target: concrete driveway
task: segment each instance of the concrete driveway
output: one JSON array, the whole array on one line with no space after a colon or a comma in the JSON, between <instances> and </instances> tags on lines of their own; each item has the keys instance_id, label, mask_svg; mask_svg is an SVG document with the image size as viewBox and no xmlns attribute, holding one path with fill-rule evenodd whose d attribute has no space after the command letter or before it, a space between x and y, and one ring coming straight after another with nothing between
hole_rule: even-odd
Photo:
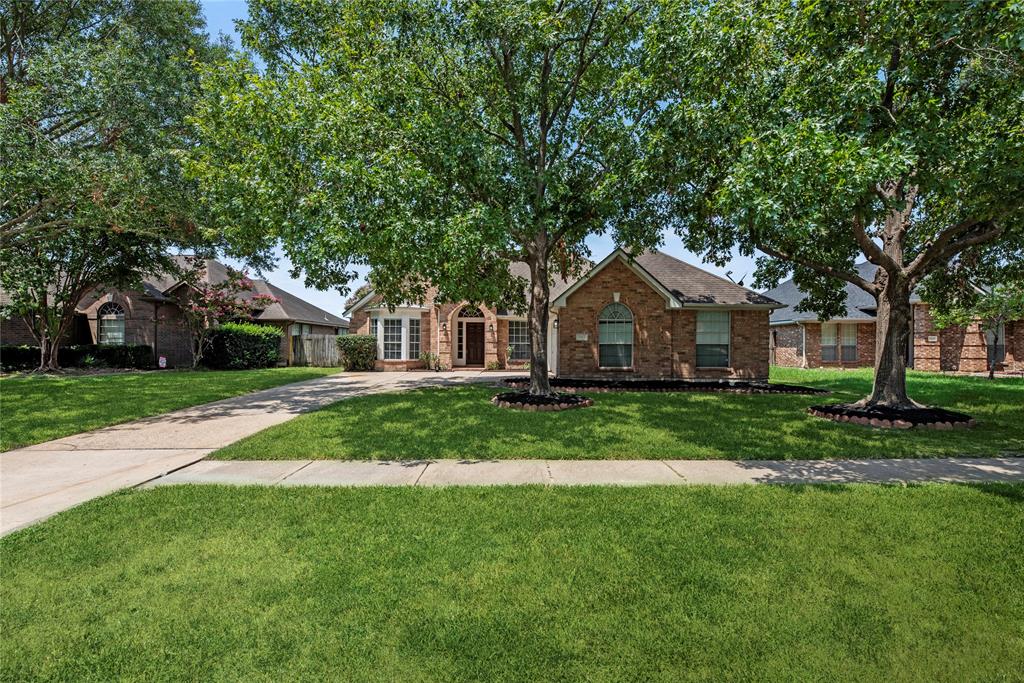
<instances>
[{"instance_id":1,"label":"concrete driveway","mask_svg":"<svg viewBox=\"0 0 1024 683\"><path fill-rule=\"evenodd\" d=\"M347 373L286 385L60 439L0 454L0 535L22 528L73 506L121 488L135 486L201 460L211 452L247 436L325 405L356 396L424 387L495 381L507 376L519 376L523 373L463 371L455 372Z\"/></svg>"}]
</instances>

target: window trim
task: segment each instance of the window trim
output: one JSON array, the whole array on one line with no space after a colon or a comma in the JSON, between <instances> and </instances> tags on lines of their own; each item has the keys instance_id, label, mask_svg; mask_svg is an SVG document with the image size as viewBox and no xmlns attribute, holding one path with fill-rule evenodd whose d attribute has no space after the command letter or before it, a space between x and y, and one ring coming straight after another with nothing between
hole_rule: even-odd
<instances>
[{"instance_id":1,"label":"window trim","mask_svg":"<svg viewBox=\"0 0 1024 683\"><path fill-rule=\"evenodd\" d=\"M127 343L126 338L126 311L125 307L118 303L110 301L106 301L97 310L96 318L97 322L96 333L97 344L102 345L123 345ZM110 321L119 322L120 341L106 341L103 339L104 325L104 321ZM104 313L104 309L116 309L115 313Z\"/></svg>"},{"instance_id":2,"label":"window trim","mask_svg":"<svg viewBox=\"0 0 1024 683\"><path fill-rule=\"evenodd\" d=\"M422 344L422 330L421 319L418 317L409 317L404 319L404 324L407 330L405 344L405 349L407 360L418 360L421 354ZM413 336L413 323L415 323L416 351L415 356L412 352Z\"/></svg>"},{"instance_id":3,"label":"window trim","mask_svg":"<svg viewBox=\"0 0 1024 683\"><path fill-rule=\"evenodd\" d=\"M719 370L732 370L732 311L728 309L723 310L715 309L709 309L707 310L698 310L694 321L695 325L694 332L694 363L696 369ZM699 322L701 314L706 315L714 313L722 313L726 314L727 336L726 348L727 347L725 365L698 365L699 348L701 345L708 346L717 346L721 344L701 344L699 336Z\"/></svg>"},{"instance_id":4,"label":"window trim","mask_svg":"<svg viewBox=\"0 0 1024 683\"><path fill-rule=\"evenodd\" d=\"M611 302L602 308L598 315L597 324L598 370L635 370L635 317L628 306L620 302ZM629 344L619 343L603 344L601 340L602 323L615 323L620 324L626 321L619 319L605 318L606 311L618 307L624 309L629 316L629 340ZM602 364L601 357L601 346L629 346L629 365L615 366L607 366Z\"/></svg>"},{"instance_id":5,"label":"window trim","mask_svg":"<svg viewBox=\"0 0 1024 683\"><path fill-rule=\"evenodd\" d=\"M508 319L508 346L513 348L513 353L510 355L508 360L520 362L530 360L531 355L529 321L522 319ZM519 342L525 345L525 355L520 357L516 355L517 346L513 342L512 329L513 325L522 325L525 333L525 342Z\"/></svg>"}]
</instances>

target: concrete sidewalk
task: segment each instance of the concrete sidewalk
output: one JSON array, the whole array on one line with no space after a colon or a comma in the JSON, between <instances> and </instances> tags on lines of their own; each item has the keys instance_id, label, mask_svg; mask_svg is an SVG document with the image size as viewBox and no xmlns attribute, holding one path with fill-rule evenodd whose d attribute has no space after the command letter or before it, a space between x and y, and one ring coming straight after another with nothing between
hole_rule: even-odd
<instances>
[{"instance_id":1,"label":"concrete sidewalk","mask_svg":"<svg viewBox=\"0 0 1024 683\"><path fill-rule=\"evenodd\" d=\"M88 500L123 488L137 485L203 459L208 453L266 428L289 420L301 414L350 397L424 387L493 381L522 373L463 371L452 373L413 372L391 373L345 373L277 387L72 436L0 454L0 536Z\"/></svg>"},{"instance_id":2,"label":"concrete sidewalk","mask_svg":"<svg viewBox=\"0 0 1024 683\"><path fill-rule=\"evenodd\" d=\"M371 485L404 486L501 485L537 484L546 485L620 485L857 483L992 482L1024 482L1024 458L938 458L931 459L747 461L661 460L521 460L487 461L451 460L421 461L348 461L326 460L252 461L202 461L151 482L146 486L191 484L367 486Z\"/></svg>"}]
</instances>

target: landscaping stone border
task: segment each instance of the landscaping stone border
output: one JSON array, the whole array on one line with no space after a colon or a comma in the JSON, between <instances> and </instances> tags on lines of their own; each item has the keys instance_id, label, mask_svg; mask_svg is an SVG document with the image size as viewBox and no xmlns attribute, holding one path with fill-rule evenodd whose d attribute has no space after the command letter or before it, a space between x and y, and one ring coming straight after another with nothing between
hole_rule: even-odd
<instances>
[{"instance_id":1,"label":"landscaping stone border","mask_svg":"<svg viewBox=\"0 0 1024 683\"><path fill-rule=\"evenodd\" d=\"M936 408L925 408L905 410L894 410L877 407L869 408L856 407L845 404L813 405L806 409L808 413L814 416L842 423L848 423L884 429L908 429L912 428L942 430L967 429L976 426L976 420L967 414Z\"/></svg>"},{"instance_id":2,"label":"landscaping stone border","mask_svg":"<svg viewBox=\"0 0 1024 683\"><path fill-rule=\"evenodd\" d=\"M594 402L589 398L576 394L561 393L548 396L536 396L524 391L517 392L507 392L495 395L490 401L498 407L522 410L530 412L556 412L592 406Z\"/></svg>"},{"instance_id":3,"label":"landscaping stone border","mask_svg":"<svg viewBox=\"0 0 1024 683\"><path fill-rule=\"evenodd\" d=\"M682 392L686 391L709 392L722 392L752 394L795 394L828 395L830 391L795 385L777 384L761 381L739 380L703 380L669 379L632 380L628 379L589 379L551 378L550 383L552 388L569 392L601 393L606 392ZM520 389L528 387L530 382L529 378L512 377L507 379L502 383L511 388Z\"/></svg>"}]
</instances>

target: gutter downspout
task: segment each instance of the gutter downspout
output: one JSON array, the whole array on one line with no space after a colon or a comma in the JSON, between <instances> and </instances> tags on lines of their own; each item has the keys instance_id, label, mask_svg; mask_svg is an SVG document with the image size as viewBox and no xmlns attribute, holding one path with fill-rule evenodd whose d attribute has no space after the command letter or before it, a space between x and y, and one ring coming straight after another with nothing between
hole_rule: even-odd
<instances>
[{"instance_id":1,"label":"gutter downspout","mask_svg":"<svg viewBox=\"0 0 1024 683\"><path fill-rule=\"evenodd\" d=\"M807 363L806 350L806 326L804 323L800 323L802 334L802 368L806 369L808 367Z\"/></svg>"}]
</instances>

